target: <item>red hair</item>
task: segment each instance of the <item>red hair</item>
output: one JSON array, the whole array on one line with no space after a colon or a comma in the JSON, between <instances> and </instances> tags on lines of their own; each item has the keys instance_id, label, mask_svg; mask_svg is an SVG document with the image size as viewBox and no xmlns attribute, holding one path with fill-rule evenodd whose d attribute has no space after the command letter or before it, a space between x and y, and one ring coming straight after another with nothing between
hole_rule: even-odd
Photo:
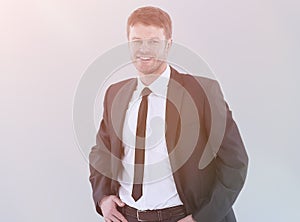
<instances>
[{"instance_id":1,"label":"red hair","mask_svg":"<svg viewBox=\"0 0 300 222\"><path fill-rule=\"evenodd\" d=\"M149 6L145 6L147 7L143 7L139 8L132 12L128 19L127 24L127 37L129 37L130 27L135 25L137 23L141 23L145 25L150 25L155 26L161 28L163 28L164 32L165 35L167 39L170 39L172 35L172 24L170 16L164 11L162 9L155 7Z\"/></svg>"}]
</instances>

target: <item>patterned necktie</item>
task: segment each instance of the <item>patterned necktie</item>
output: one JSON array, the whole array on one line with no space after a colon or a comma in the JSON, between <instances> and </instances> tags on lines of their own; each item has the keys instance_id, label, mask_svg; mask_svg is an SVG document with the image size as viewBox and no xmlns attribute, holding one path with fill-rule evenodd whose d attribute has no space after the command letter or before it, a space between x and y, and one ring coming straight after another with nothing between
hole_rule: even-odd
<instances>
[{"instance_id":1,"label":"patterned necktie","mask_svg":"<svg viewBox=\"0 0 300 222\"><path fill-rule=\"evenodd\" d=\"M136 133L135 152L134 178L133 183L132 196L135 201L137 201L142 195L142 191L144 171L145 148L146 123L147 118L148 104L148 96L151 92L150 88L145 87L141 93L142 97L142 100L139 107L137 125Z\"/></svg>"}]
</instances>

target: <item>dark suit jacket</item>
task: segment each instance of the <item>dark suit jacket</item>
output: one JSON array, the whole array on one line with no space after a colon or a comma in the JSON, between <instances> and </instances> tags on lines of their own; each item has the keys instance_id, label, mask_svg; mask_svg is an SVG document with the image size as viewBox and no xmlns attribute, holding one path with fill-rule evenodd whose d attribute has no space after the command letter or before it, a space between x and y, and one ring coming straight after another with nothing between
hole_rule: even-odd
<instances>
[{"instance_id":1,"label":"dark suit jacket","mask_svg":"<svg viewBox=\"0 0 300 222\"><path fill-rule=\"evenodd\" d=\"M231 222L236 221L233 211L232 206L244 184L247 172L248 158L237 127L232 117L231 112L225 102L217 81L202 77L195 77L190 75L178 73L175 69L171 68L171 73L167 96L166 117L166 140L170 161L177 190L188 214L192 214L194 219L203 222ZM97 212L103 214L97 203L106 195L118 195L119 184L117 180L122 167L121 161L123 153L122 138L123 124L127 107L137 83L136 79L129 79L109 86L105 96L103 117L97 136L95 145L92 149L90 155L90 180Z\"/></svg>"}]
</instances>

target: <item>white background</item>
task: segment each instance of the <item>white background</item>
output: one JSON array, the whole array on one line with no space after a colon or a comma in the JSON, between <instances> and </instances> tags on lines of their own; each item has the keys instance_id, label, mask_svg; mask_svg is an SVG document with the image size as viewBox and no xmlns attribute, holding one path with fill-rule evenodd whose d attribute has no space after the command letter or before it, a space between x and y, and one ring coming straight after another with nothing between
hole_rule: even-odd
<instances>
[{"instance_id":1,"label":"white background","mask_svg":"<svg viewBox=\"0 0 300 222\"><path fill-rule=\"evenodd\" d=\"M0 220L7 222L31 222L35 221L52 222L103 221L94 210L89 181L88 164L76 144L73 132L72 113L72 104L77 85L85 69L97 57L113 47L126 41L126 19L135 8L144 5L156 5L167 11L172 16L174 27L173 40L188 47L204 58L212 68L221 84L225 95L241 131L250 159L249 171L246 184L234 206L238 220L242 222L289 221L299 221L300 180L299 175L299 113L300 109L299 90L299 61L300 56L299 1L287 0L207 1L146 1L46 0L33 0L23 1L12 0L0 2L0 100L1 104L0 119L1 150L0 173Z\"/></svg>"}]
</instances>

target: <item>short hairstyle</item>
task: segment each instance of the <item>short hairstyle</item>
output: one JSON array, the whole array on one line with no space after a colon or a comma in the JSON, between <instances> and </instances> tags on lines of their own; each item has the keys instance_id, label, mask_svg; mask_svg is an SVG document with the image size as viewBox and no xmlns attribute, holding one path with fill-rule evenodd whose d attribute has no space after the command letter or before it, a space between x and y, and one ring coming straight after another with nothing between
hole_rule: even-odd
<instances>
[{"instance_id":1,"label":"short hairstyle","mask_svg":"<svg viewBox=\"0 0 300 222\"><path fill-rule=\"evenodd\" d=\"M127 24L127 38L129 38L130 27L136 24L137 23L141 23L145 25L150 25L158 27L163 28L164 32L165 35L167 39L170 39L172 35L172 22L170 16L166 12L159 8L150 6L145 6L147 7L143 7L139 8L132 12L128 19Z\"/></svg>"}]
</instances>

